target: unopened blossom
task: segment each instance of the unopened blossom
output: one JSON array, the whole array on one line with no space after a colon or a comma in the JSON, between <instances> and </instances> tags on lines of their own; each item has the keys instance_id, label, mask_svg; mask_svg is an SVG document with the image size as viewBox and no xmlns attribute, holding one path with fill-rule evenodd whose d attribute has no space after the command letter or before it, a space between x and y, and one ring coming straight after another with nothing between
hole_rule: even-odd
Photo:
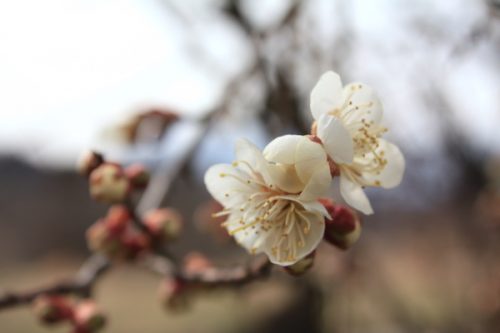
<instances>
[{"instance_id":1,"label":"unopened blossom","mask_svg":"<svg viewBox=\"0 0 500 333\"><path fill-rule=\"evenodd\" d=\"M334 161L340 172L340 190L343 197L348 204L366 214L374 213L363 188L367 186L390 188L397 186L401 181L404 172L405 164L404 158L397 146L380 137L388 130L381 125L383 111L381 103L372 88L364 84L358 83L352 83L343 87L339 75L331 71L323 74L311 92L310 103L312 114L317 123L316 132L330 158Z\"/></svg>"},{"instance_id":2,"label":"unopened blossom","mask_svg":"<svg viewBox=\"0 0 500 333\"><path fill-rule=\"evenodd\" d=\"M223 224L230 234L234 236L236 241L252 253L265 253L272 263L284 266L291 265L308 255L315 249L323 237L325 225L324 218L329 216L325 208L318 202L318 198L327 191L331 181L331 177L326 155L320 144L313 142L306 137L295 135L288 135L277 138L266 147L263 152L246 140L239 140L236 146L236 161L232 164L221 164L210 167L205 176L205 182L211 195L224 206L224 210L218 214L227 216L227 220Z\"/></svg>"}]
</instances>

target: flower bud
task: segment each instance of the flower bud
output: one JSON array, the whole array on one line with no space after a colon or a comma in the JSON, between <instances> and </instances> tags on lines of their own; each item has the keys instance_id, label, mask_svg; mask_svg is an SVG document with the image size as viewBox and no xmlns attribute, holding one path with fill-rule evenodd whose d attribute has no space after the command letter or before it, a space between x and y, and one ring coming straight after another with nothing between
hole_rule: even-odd
<instances>
[{"instance_id":1,"label":"flower bud","mask_svg":"<svg viewBox=\"0 0 500 333\"><path fill-rule=\"evenodd\" d=\"M109 163L104 163L91 172L90 177L90 195L97 201L110 204L119 203L124 201L129 193L130 183L129 181L123 172L122 168L118 165Z\"/></svg>"},{"instance_id":2,"label":"flower bud","mask_svg":"<svg viewBox=\"0 0 500 333\"><path fill-rule=\"evenodd\" d=\"M107 214L105 218L105 223L109 231L113 235L118 235L123 233L129 224L131 218L129 210L125 206L119 205L112 205L109 209Z\"/></svg>"},{"instance_id":3,"label":"flower bud","mask_svg":"<svg viewBox=\"0 0 500 333\"><path fill-rule=\"evenodd\" d=\"M103 163L104 163L104 159L102 154L92 151L86 151L79 161L77 166L79 173L85 176L89 176L92 171L98 167Z\"/></svg>"},{"instance_id":4,"label":"flower bud","mask_svg":"<svg viewBox=\"0 0 500 333\"><path fill-rule=\"evenodd\" d=\"M160 299L163 305L168 309L174 311L182 311L187 309L189 305L189 297L188 293L189 289L189 285L184 281L177 277L167 277L162 281L160 285L159 292Z\"/></svg>"},{"instance_id":5,"label":"flower bud","mask_svg":"<svg viewBox=\"0 0 500 333\"><path fill-rule=\"evenodd\" d=\"M284 267L285 271L290 274L295 276L299 276L304 274L305 273L310 269L313 267L315 255L315 251L314 251L302 259L292 265Z\"/></svg>"},{"instance_id":6,"label":"flower bud","mask_svg":"<svg viewBox=\"0 0 500 333\"><path fill-rule=\"evenodd\" d=\"M150 174L149 172L143 165L139 164L133 164L125 169L125 174L134 188L140 189L144 189L148 185L150 178Z\"/></svg>"},{"instance_id":7,"label":"flower bud","mask_svg":"<svg viewBox=\"0 0 500 333\"><path fill-rule=\"evenodd\" d=\"M126 259L132 259L136 257L143 252L149 250L151 246L151 243L149 237L141 233L135 232L131 230L123 235L122 235L121 239L121 243L125 250L125 255Z\"/></svg>"},{"instance_id":8,"label":"flower bud","mask_svg":"<svg viewBox=\"0 0 500 333\"><path fill-rule=\"evenodd\" d=\"M212 263L202 254L198 252L189 252L184 259L184 271L189 274L194 274L202 272L213 267Z\"/></svg>"},{"instance_id":9,"label":"flower bud","mask_svg":"<svg viewBox=\"0 0 500 333\"><path fill-rule=\"evenodd\" d=\"M182 229L182 218L180 214L175 210L171 208L163 208L159 209L156 209L149 212L144 216L143 222L154 236L169 241L176 239L179 235Z\"/></svg>"},{"instance_id":10,"label":"flower bud","mask_svg":"<svg viewBox=\"0 0 500 333\"><path fill-rule=\"evenodd\" d=\"M123 251L123 247L117 235L113 234L110 230L106 224L105 220L100 220L95 223L87 230L86 235L88 246L90 250L94 251L99 252L108 256L113 257L118 256Z\"/></svg>"},{"instance_id":11,"label":"flower bud","mask_svg":"<svg viewBox=\"0 0 500 333\"><path fill-rule=\"evenodd\" d=\"M330 199L320 199L320 202L325 206L331 217L331 219L325 219L325 230L324 239L336 246L344 250L350 247L359 239L361 232L361 223L359 219L351 209L341 205L335 205Z\"/></svg>"},{"instance_id":12,"label":"flower bud","mask_svg":"<svg viewBox=\"0 0 500 333\"><path fill-rule=\"evenodd\" d=\"M94 301L89 300L85 300L77 304L75 308L74 316L73 320L76 327L76 332L86 332L91 333L96 332L103 328L105 324L106 320L104 315L97 306Z\"/></svg>"},{"instance_id":13,"label":"flower bud","mask_svg":"<svg viewBox=\"0 0 500 333\"><path fill-rule=\"evenodd\" d=\"M41 295L36 298L33 302L33 310L35 314L39 319L41 321L46 324L54 324L59 323L71 317L73 313L72 307L69 301L64 298L59 296L55 296Z\"/></svg>"}]
</instances>

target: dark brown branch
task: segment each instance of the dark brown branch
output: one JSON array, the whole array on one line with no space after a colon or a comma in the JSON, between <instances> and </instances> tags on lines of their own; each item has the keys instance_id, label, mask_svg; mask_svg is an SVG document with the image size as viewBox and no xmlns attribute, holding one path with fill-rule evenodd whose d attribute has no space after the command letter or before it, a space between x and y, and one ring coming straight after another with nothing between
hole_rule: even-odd
<instances>
[{"instance_id":1,"label":"dark brown branch","mask_svg":"<svg viewBox=\"0 0 500 333\"><path fill-rule=\"evenodd\" d=\"M234 267L222 268L208 268L196 273L181 270L163 257L155 256L151 256L144 259L145 266L155 272L163 276L174 276L187 283L201 285L208 287L239 287L254 281L267 277L270 273L272 265L265 257L258 257L247 265L242 265Z\"/></svg>"},{"instance_id":2,"label":"dark brown branch","mask_svg":"<svg viewBox=\"0 0 500 333\"><path fill-rule=\"evenodd\" d=\"M58 295L73 294L82 297L88 297L91 295L94 284L107 270L110 266L109 261L101 255L93 255L84 263L74 278L61 281L49 286L26 292L7 292L0 296L0 310L30 303L37 297L41 295Z\"/></svg>"}]
</instances>

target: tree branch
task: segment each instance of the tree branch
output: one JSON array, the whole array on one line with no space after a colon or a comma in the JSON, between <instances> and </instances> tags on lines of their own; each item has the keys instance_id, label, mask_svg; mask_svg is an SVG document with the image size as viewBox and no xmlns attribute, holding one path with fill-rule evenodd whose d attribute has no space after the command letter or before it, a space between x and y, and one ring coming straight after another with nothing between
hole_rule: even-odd
<instances>
[{"instance_id":1,"label":"tree branch","mask_svg":"<svg viewBox=\"0 0 500 333\"><path fill-rule=\"evenodd\" d=\"M248 264L225 268L217 268L213 267L205 269L199 272L190 272L180 269L172 263L163 257L157 256L150 256L144 259L143 264L149 269L163 276L174 276L185 282L192 284L200 284L209 287L239 287L259 279L267 277L270 273L272 265L265 257L258 257Z\"/></svg>"},{"instance_id":2,"label":"tree branch","mask_svg":"<svg viewBox=\"0 0 500 333\"><path fill-rule=\"evenodd\" d=\"M0 296L0 310L30 303L37 297L41 295L55 295L74 294L83 297L88 297L92 294L92 290L95 283L108 269L110 266L109 261L101 255L93 255L83 264L78 272L73 279L64 280L51 285L27 292L7 292Z\"/></svg>"}]
</instances>

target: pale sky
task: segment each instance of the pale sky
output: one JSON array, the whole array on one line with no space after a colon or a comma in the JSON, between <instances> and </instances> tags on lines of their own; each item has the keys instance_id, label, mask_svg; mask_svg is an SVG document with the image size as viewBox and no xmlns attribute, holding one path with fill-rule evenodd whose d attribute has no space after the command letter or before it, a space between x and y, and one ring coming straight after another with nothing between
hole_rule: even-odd
<instances>
[{"instance_id":1,"label":"pale sky","mask_svg":"<svg viewBox=\"0 0 500 333\"><path fill-rule=\"evenodd\" d=\"M102 133L110 126L143 105L169 105L180 109L194 117L199 116L215 102L227 78L242 70L250 62L249 47L230 23L196 1L177 1L178 8L195 18L187 29L170 13L162 0L0 0L0 153L16 154L36 163L59 166L71 166L83 149L103 146ZM353 1L350 25L356 38L353 54L347 60L349 78L369 83L379 91L391 126L393 138L410 149L433 149L438 132L433 115L421 110L429 107L422 102L421 90L437 85L443 88L445 96L453 109L453 117L465 125L464 131L474 145L490 147L500 154L500 142L496 131L500 120L500 81L498 58L492 56L491 46L480 44L465 56L450 57L450 45L458 44L486 13L480 2L473 0L412 1L412 7L402 0ZM287 0L259 1L246 2L245 9L251 13L252 23L268 27L287 5ZM317 11L320 29L326 34L341 31L342 26L335 18L335 9L341 1L317 0L310 6ZM413 25L428 20L438 34L445 34L445 43L436 43L420 37Z\"/></svg>"}]
</instances>

